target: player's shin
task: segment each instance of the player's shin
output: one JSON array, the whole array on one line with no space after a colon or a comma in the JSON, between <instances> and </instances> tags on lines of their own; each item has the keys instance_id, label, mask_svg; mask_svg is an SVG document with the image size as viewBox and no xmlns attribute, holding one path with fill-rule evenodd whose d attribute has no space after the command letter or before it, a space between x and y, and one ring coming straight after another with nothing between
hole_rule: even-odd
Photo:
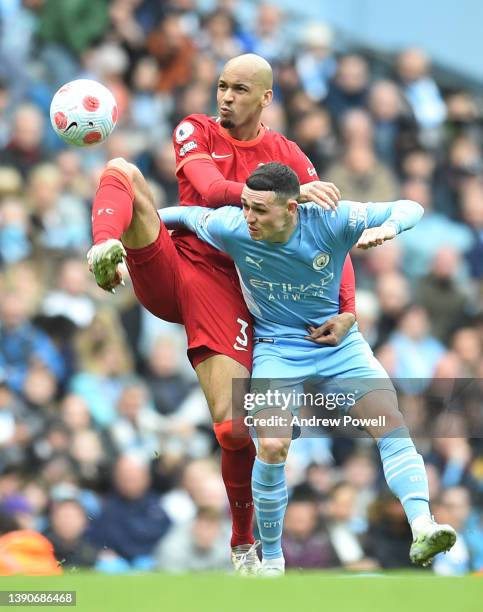
<instances>
[{"instance_id":1,"label":"player's shin","mask_svg":"<svg viewBox=\"0 0 483 612\"><path fill-rule=\"evenodd\" d=\"M92 210L92 226L94 245L112 239L119 240L121 236L128 228L132 219L134 195L132 183L128 175L119 168L112 166L108 166L101 176L98 190L94 199Z\"/></svg>"},{"instance_id":2,"label":"player's shin","mask_svg":"<svg viewBox=\"0 0 483 612\"><path fill-rule=\"evenodd\" d=\"M232 420L214 424L214 431L221 448L221 468L222 476L226 489L233 521L231 544L232 548L243 545L254 543L253 530L253 503L251 485L252 468L256 453L255 447L247 431L245 436Z\"/></svg>"},{"instance_id":3,"label":"player's shin","mask_svg":"<svg viewBox=\"0 0 483 612\"><path fill-rule=\"evenodd\" d=\"M252 478L252 487L255 510L262 546L263 562L273 560L283 560L281 543L284 518L288 499L285 475L285 462L279 463L267 463L257 457L254 464Z\"/></svg>"},{"instance_id":4,"label":"player's shin","mask_svg":"<svg viewBox=\"0 0 483 612\"><path fill-rule=\"evenodd\" d=\"M418 522L431 520L429 505L429 497L428 482L423 459L418 453L406 427L400 427L385 434L377 443L379 449L387 484L396 497L400 500L413 531Z\"/></svg>"}]
</instances>

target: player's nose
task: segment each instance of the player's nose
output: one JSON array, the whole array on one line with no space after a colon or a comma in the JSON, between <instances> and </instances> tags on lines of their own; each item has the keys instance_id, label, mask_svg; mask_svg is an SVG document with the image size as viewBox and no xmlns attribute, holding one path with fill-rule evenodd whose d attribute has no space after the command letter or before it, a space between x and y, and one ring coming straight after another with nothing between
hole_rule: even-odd
<instances>
[{"instance_id":1,"label":"player's nose","mask_svg":"<svg viewBox=\"0 0 483 612\"><path fill-rule=\"evenodd\" d=\"M247 223L252 224L256 221L256 217L252 210L250 209L246 212L245 216Z\"/></svg>"},{"instance_id":2,"label":"player's nose","mask_svg":"<svg viewBox=\"0 0 483 612\"><path fill-rule=\"evenodd\" d=\"M234 99L234 95L232 90L229 87L225 92L223 98L223 102L231 103Z\"/></svg>"}]
</instances>

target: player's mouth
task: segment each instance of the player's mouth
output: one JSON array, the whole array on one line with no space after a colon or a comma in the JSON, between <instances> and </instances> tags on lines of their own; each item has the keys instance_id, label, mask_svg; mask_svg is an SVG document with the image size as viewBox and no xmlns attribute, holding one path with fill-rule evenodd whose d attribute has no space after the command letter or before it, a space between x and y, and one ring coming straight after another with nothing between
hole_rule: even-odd
<instances>
[{"instance_id":1,"label":"player's mouth","mask_svg":"<svg viewBox=\"0 0 483 612\"><path fill-rule=\"evenodd\" d=\"M248 229L250 234L255 234L259 232L260 230L257 228L253 226L248 225Z\"/></svg>"},{"instance_id":2,"label":"player's mouth","mask_svg":"<svg viewBox=\"0 0 483 612\"><path fill-rule=\"evenodd\" d=\"M220 115L225 116L226 116L232 113L233 112L231 108L223 106L219 108L220 114Z\"/></svg>"}]
</instances>

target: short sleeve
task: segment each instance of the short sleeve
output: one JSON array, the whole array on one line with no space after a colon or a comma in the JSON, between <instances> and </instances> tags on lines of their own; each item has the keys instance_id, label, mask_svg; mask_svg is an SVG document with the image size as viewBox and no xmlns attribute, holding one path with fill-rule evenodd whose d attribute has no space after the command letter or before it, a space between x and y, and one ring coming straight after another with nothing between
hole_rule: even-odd
<instances>
[{"instance_id":1,"label":"short sleeve","mask_svg":"<svg viewBox=\"0 0 483 612\"><path fill-rule=\"evenodd\" d=\"M208 132L207 125L198 116L191 115L182 120L176 127L173 132L173 143L176 159L176 173L177 175L185 163L189 160L200 158L206 158L211 159L209 151Z\"/></svg>"}]
</instances>

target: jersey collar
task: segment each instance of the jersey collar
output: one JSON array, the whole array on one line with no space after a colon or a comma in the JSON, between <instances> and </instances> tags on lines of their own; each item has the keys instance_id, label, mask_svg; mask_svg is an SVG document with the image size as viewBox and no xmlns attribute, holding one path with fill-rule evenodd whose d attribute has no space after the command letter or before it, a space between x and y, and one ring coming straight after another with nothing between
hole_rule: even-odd
<instances>
[{"instance_id":1,"label":"jersey collar","mask_svg":"<svg viewBox=\"0 0 483 612\"><path fill-rule=\"evenodd\" d=\"M260 142L263 138L267 129L261 122L259 131L257 135L254 139L248 141L244 141L238 140L230 136L227 130L221 126L218 121L218 127L221 135L232 144L235 146L245 148L254 146Z\"/></svg>"}]
</instances>

